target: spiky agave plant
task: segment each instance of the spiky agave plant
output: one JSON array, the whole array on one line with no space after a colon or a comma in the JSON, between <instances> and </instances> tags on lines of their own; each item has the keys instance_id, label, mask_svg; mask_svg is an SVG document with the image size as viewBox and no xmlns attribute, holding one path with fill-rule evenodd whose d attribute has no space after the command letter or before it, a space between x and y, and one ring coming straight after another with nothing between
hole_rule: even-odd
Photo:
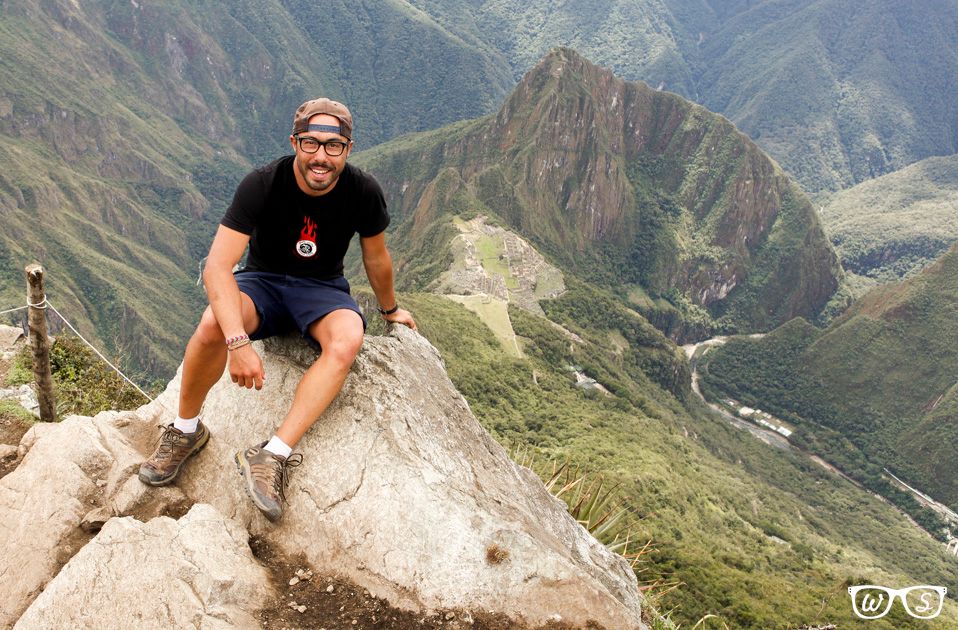
<instances>
[{"instance_id":1,"label":"spiky agave plant","mask_svg":"<svg viewBox=\"0 0 958 630\"><path fill-rule=\"evenodd\" d=\"M609 485L601 475L591 477L579 464L574 465L568 460L562 463L552 460L545 465L538 464L533 449L527 445L519 445L514 449L513 456L514 461L532 470L542 479L547 490L552 494L566 503L571 516L597 539L613 551L622 554L634 569L638 566L639 559L651 549L651 539L642 544L630 529L623 524L623 518L632 511L619 503L618 484Z\"/></svg>"}]
</instances>

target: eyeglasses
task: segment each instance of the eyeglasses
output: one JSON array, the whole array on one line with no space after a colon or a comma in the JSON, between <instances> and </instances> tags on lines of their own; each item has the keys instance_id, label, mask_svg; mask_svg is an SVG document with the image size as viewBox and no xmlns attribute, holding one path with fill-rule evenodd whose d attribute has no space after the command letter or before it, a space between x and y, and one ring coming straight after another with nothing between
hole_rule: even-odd
<instances>
[{"instance_id":1,"label":"eyeglasses","mask_svg":"<svg viewBox=\"0 0 958 630\"><path fill-rule=\"evenodd\" d=\"M342 155L347 146L347 143L339 140L320 141L310 136L297 136L296 139L299 147L304 153L313 154L318 152L320 147L324 148L326 154L333 157Z\"/></svg>"},{"instance_id":2,"label":"eyeglasses","mask_svg":"<svg viewBox=\"0 0 958 630\"><path fill-rule=\"evenodd\" d=\"M892 589L882 586L870 585L850 586L848 590L851 597L855 614L862 619L875 619L883 617L889 612L896 597L901 599L906 612L911 616L920 619L931 619L938 616L941 612L947 588L943 586L920 585L901 589Z\"/></svg>"}]
</instances>

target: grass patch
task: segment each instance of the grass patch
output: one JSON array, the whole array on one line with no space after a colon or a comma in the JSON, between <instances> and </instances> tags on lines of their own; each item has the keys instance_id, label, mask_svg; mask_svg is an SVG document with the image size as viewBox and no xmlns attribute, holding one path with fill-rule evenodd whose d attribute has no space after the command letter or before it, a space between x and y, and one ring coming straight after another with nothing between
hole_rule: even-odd
<instances>
[{"instance_id":1,"label":"grass patch","mask_svg":"<svg viewBox=\"0 0 958 630\"><path fill-rule=\"evenodd\" d=\"M504 280L507 288L513 290L519 288L518 280L512 275L508 261L505 256L504 246L501 237L483 234L477 238L475 243L482 267L489 273L501 276Z\"/></svg>"},{"instance_id":2,"label":"grass patch","mask_svg":"<svg viewBox=\"0 0 958 630\"><path fill-rule=\"evenodd\" d=\"M11 419L18 422L22 422L31 424L37 421L37 418L16 401L8 399L0 400L0 418Z\"/></svg>"},{"instance_id":3,"label":"grass patch","mask_svg":"<svg viewBox=\"0 0 958 630\"><path fill-rule=\"evenodd\" d=\"M468 309L478 315L483 322L487 325L501 344L503 350L511 356L518 358L522 358L522 352L518 342L509 317L508 302L485 295L467 296L446 295L447 298L463 305Z\"/></svg>"}]
</instances>

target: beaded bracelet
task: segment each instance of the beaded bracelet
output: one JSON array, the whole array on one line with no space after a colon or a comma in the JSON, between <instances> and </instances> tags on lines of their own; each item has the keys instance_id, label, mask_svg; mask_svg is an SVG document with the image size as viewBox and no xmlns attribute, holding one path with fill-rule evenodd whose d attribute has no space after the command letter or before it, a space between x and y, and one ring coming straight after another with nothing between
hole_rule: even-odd
<instances>
[{"instance_id":1,"label":"beaded bracelet","mask_svg":"<svg viewBox=\"0 0 958 630\"><path fill-rule=\"evenodd\" d=\"M233 351L238 349L244 346L251 344L253 342L247 337L243 337L238 340L233 342L227 346L228 351Z\"/></svg>"},{"instance_id":2,"label":"beaded bracelet","mask_svg":"<svg viewBox=\"0 0 958 630\"><path fill-rule=\"evenodd\" d=\"M234 349L232 346L238 342L244 340L249 340L248 334L236 335L238 336L229 337L225 339L226 344L229 349Z\"/></svg>"},{"instance_id":3,"label":"beaded bracelet","mask_svg":"<svg viewBox=\"0 0 958 630\"><path fill-rule=\"evenodd\" d=\"M392 308L387 310L383 309L380 306L378 309L381 315L391 315L398 311L399 307L398 303L396 303L396 305Z\"/></svg>"}]
</instances>

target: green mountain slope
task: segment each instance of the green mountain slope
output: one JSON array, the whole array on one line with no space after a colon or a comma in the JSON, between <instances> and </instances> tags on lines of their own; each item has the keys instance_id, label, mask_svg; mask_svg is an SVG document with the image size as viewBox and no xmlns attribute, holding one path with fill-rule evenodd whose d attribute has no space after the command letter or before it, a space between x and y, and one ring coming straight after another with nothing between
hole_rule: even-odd
<instances>
[{"instance_id":1,"label":"green mountain slope","mask_svg":"<svg viewBox=\"0 0 958 630\"><path fill-rule=\"evenodd\" d=\"M668 2L661 0L585 0L573 3L560 3L544 0L521 2L514 0L408 0L449 30L477 40L501 53L517 81L555 46L565 46L577 50L600 66L611 69L616 75L632 79L641 79L654 86L662 85L671 91L687 94L694 93L692 69L677 40L683 36L683 22L675 18Z\"/></svg>"},{"instance_id":2,"label":"green mountain slope","mask_svg":"<svg viewBox=\"0 0 958 630\"><path fill-rule=\"evenodd\" d=\"M491 214L532 242L561 267L590 282L632 293L637 308L668 334L679 339L704 336L714 329L769 328L796 315L815 316L834 291L841 272L809 202L770 159L726 120L672 94L657 92L640 83L627 83L565 48L551 53L524 78L497 115L424 134L401 138L362 154L358 160L380 178L389 198L400 200L397 246L412 273L404 274L412 286L425 287L439 275L445 242L438 237L455 213Z\"/></svg>"},{"instance_id":3,"label":"green mountain slope","mask_svg":"<svg viewBox=\"0 0 958 630\"><path fill-rule=\"evenodd\" d=\"M627 80L642 80L680 94L725 115L750 136L809 191L836 190L901 168L925 157L958 152L958 89L950 78L958 59L958 7L950 1L903 3L890 0L863 4L838 0L772 0L721 2L702 0L612 0L569 3L505 0L438 2L434 0L410 0L446 28L462 36L487 42L507 59L517 79L554 46L568 46Z\"/></svg>"},{"instance_id":4,"label":"green mountain slope","mask_svg":"<svg viewBox=\"0 0 958 630\"><path fill-rule=\"evenodd\" d=\"M11 306L22 296L19 268L37 258L63 277L47 249L69 251L80 257L79 274L134 299L126 324L77 295L76 279L50 289L71 318L112 353L133 353L132 362L144 371L168 372L203 300L191 281L214 225L242 171L285 150L290 110L319 91L346 100L356 112L359 149L399 135L494 111L514 81L555 43L575 46L627 78L641 78L697 99L729 116L813 190L853 182L929 154L953 152L953 82L944 81L953 58L953 8L949 3L859 6L854 11L832 2L707 3L693 0L584 2L574 4L414 0L373 3L238 2L215 3L30 0L4 5L0 18L0 62L3 90L0 100L0 204L15 236L0 237L0 255L12 262L1 270L0 296ZM115 258L100 261L85 252L79 228L33 218L81 213L101 235L93 241L124 240L114 205L145 234L164 234L135 244L154 264L136 268L190 294L181 299L109 268ZM700 313L686 313L658 316L696 330ZM143 335L163 341L155 348L139 348ZM801 74L816 69L830 74L822 81ZM181 321L159 321L156 311L165 311ZM638 303L657 300L636 292ZM339 16L332 28L324 12ZM847 24L838 37L834 26Z\"/></svg>"},{"instance_id":5,"label":"green mountain slope","mask_svg":"<svg viewBox=\"0 0 958 630\"><path fill-rule=\"evenodd\" d=\"M173 371L205 298L195 284L201 257L241 175L252 165L287 152L291 112L305 99L323 92L351 103L357 118L357 144L367 146L393 134L426 128L489 110L491 93L503 93L510 75L488 56L404 3L372 3L361 13L351 5L265 2L212 3L103 1L86 3L28 1L4 5L0 14L0 213L5 227L0 234L0 306L22 304L24 265L36 260L47 266L50 300L102 348L144 376L160 377ZM411 51L445 60L427 69ZM348 16L330 28L324 10ZM431 99L441 85L450 95L442 102Z\"/></svg>"},{"instance_id":6,"label":"green mountain slope","mask_svg":"<svg viewBox=\"0 0 958 630\"><path fill-rule=\"evenodd\" d=\"M958 447L954 425L954 391L958 358L958 245L921 273L903 282L881 286L868 293L823 331L795 320L762 340L737 340L714 352L708 364L708 382L716 388L792 418L800 424L798 439L865 482L879 483L883 466L914 486L953 508L958 507L958 474L953 457L944 455Z\"/></svg>"},{"instance_id":7,"label":"green mountain slope","mask_svg":"<svg viewBox=\"0 0 958 630\"><path fill-rule=\"evenodd\" d=\"M691 627L706 614L720 615L699 626L769 630L833 624L852 628L856 622L846 591L848 584L958 584L958 570L943 548L888 505L813 463L798 451L774 449L731 427L690 401L685 409L666 391L646 379L636 380L618 345L608 339L634 339L628 309L609 292L575 290L554 302L542 301L546 312L581 338L571 346L548 319L511 306L509 311L524 354L520 359L504 352L500 340L477 316L452 300L428 294L405 294L402 301L415 312L421 331L440 349L450 375L483 425L508 446L532 454L547 471L549 461L578 463L595 479L601 474L607 487L616 484L616 500L629 509L618 534L631 530L640 548L650 538L653 544L638 566L640 580L649 585L682 583L660 602L681 627ZM580 388L566 366L571 362L585 365L612 394ZM876 628L923 628L928 622L907 617L898 604L887 618L869 623ZM958 622L958 609L950 601L938 621L944 626Z\"/></svg>"},{"instance_id":8,"label":"green mountain slope","mask_svg":"<svg viewBox=\"0 0 958 630\"><path fill-rule=\"evenodd\" d=\"M517 229L570 272L563 295L541 302L542 314L506 307L517 356L475 316L445 297L407 296L426 333L443 350L450 372L486 425L504 441L531 445L549 457L571 457L619 482L636 532L657 542L645 576L686 582L673 596L688 627L708 612L719 613L733 627L793 627L806 622L853 621L844 587L851 582L958 584L954 570L936 544L880 501L856 491L798 456L773 452L701 414L688 394L688 365L676 348L629 305L678 338L706 334L712 327L769 326L797 313L812 314L834 289L839 270L808 204L777 168L725 120L676 97L622 82L563 51L523 83L500 114L401 138L357 160L382 172L397 219L391 238L400 264L399 277L410 286L428 286L455 262L453 212ZM0 306L22 304L22 265L36 258L48 266L50 299L110 352L122 353L142 371L161 376L174 367L204 299L194 282L197 264L235 184L249 166L284 150L291 108L318 91L341 97L354 106L359 145L492 110L488 94L506 94L510 66L467 30L456 30L408 2L325 4L263 2L211 3L44 0L4 4L0 16L0 53L4 90L0 95L0 264ZM875 628L920 627L898 610ZM585 372L608 390L576 388L572 373ZM953 400L947 395L927 419L939 423ZM943 619L958 619L949 603Z\"/></svg>"},{"instance_id":9,"label":"green mountain slope","mask_svg":"<svg viewBox=\"0 0 958 630\"><path fill-rule=\"evenodd\" d=\"M918 272L947 250L958 238L958 155L923 160L898 171L863 183L835 194L823 208L821 219L840 257L845 270L861 277L858 283L867 287L880 282L900 279Z\"/></svg>"},{"instance_id":10,"label":"green mountain slope","mask_svg":"<svg viewBox=\"0 0 958 630\"><path fill-rule=\"evenodd\" d=\"M723 22L705 36L699 51L703 62L696 86L703 105L724 113L772 155L809 190L837 189L890 172L922 158L958 152L958 88L950 77L958 61L958 5L946 1L907 3L885 0L863 4L843 1L773 0L750 5Z\"/></svg>"}]
</instances>

